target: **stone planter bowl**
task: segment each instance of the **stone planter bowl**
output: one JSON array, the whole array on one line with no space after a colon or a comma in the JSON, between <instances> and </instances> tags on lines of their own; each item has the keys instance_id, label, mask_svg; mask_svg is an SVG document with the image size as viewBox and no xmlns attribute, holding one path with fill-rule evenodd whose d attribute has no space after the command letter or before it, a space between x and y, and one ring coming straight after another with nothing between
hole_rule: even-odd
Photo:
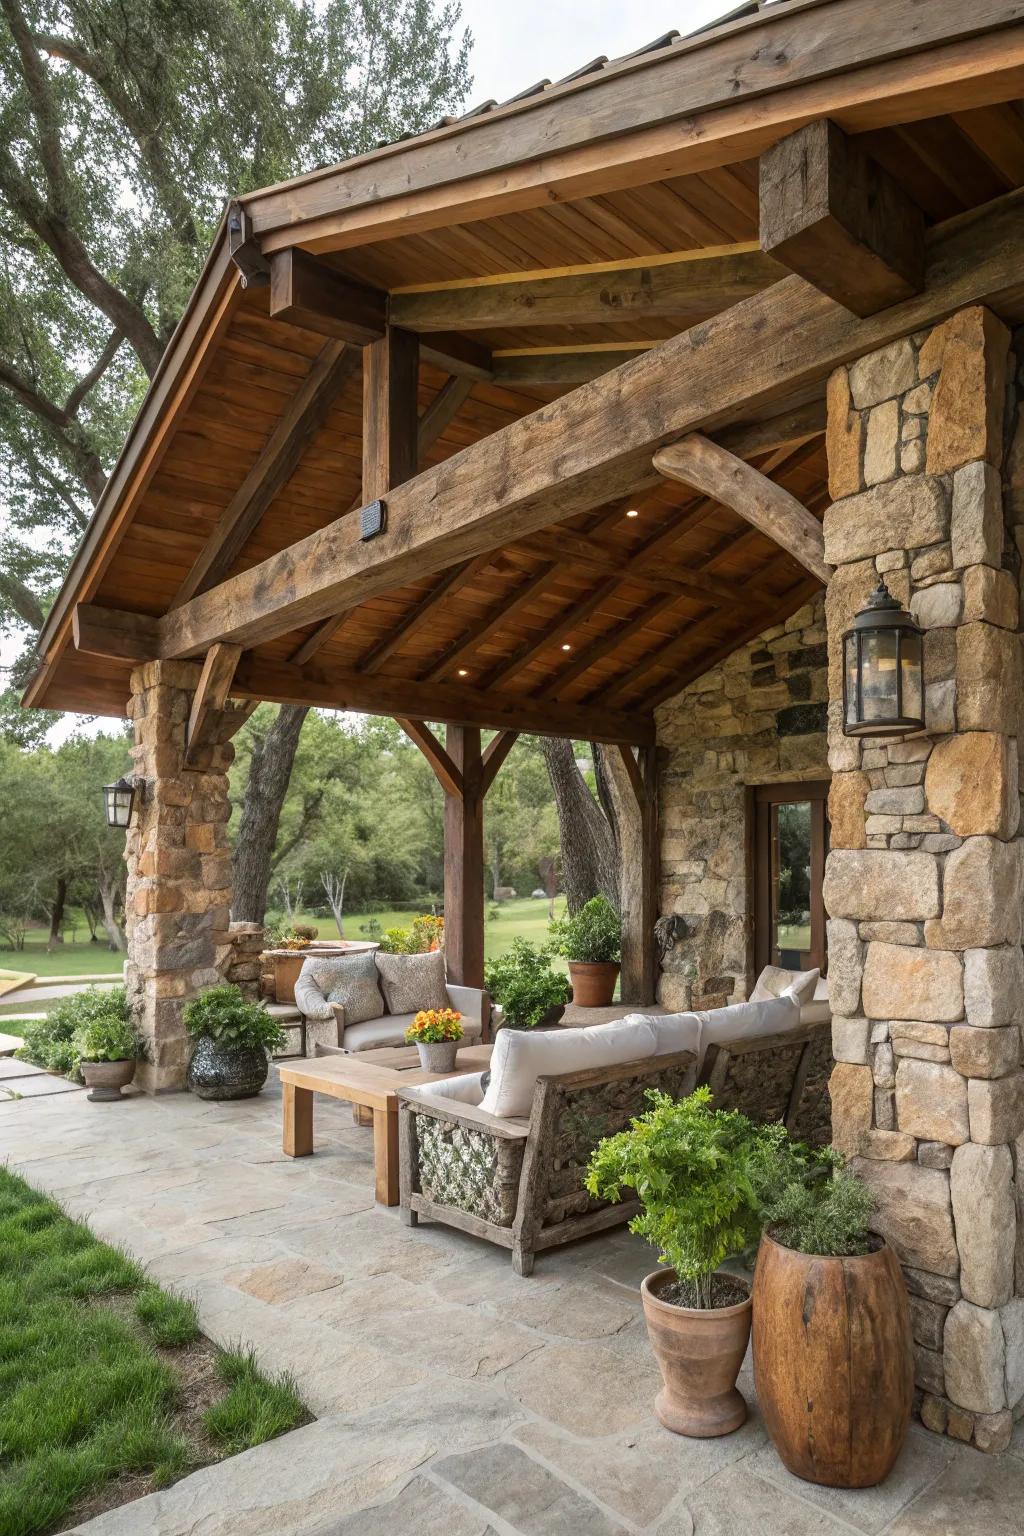
<instances>
[{"instance_id":1,"label":"stone planter bowl","mask_svg":"<svg viewBox=\"0 0 1024 1536\"><path fill-rule=\"evenodd\" d=\"M91 1102L114 1102L122 1099L122 1088L131 1082L135 1075L136 1063L134 1058L112 1061L81 1061L80 1068L84 1082L90 1090L88 1097Z\"/></svg>"},{"instance_id":2,"label":"stone planter bowl","mask_svg":"<svg viewBox=\"0 0 1024 1536\"><path fill-rule=\"evenodd\" d=\"M248 1098L258 1095L266 1081L268 1073L268 1058L264 1047L216 1040L204 1035L196 1044L187 1070L186 1087L203 1100L228 1100Z\"/></svg>"}]
</instances>

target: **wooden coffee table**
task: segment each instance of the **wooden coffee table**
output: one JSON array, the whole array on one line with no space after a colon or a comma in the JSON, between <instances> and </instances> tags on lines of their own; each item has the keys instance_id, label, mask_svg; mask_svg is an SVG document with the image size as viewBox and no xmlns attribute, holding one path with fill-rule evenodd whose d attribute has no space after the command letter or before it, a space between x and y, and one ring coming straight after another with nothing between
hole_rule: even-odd
<instances>
[{"instance_id":1,"label":"wooden coffee table","mask_svg":"<svg viewBox=\"0 0 1024 1536\"><path fill-rule=\"evenodd\" d=\"M313 1154L313 1094L320 1093L372 1110L376 1200L390 1207L399 1204L397 1089L435 1082L453 1074L430 1073L420 1069L417 1049L413 1047L395 1047L281 1063L276 1067L283 1087L283 1151L291 1158ZM492 1045L469 1045L458 1052L455 1075L483 1071L489 1064Z\"/></svg>"}]
</instances>

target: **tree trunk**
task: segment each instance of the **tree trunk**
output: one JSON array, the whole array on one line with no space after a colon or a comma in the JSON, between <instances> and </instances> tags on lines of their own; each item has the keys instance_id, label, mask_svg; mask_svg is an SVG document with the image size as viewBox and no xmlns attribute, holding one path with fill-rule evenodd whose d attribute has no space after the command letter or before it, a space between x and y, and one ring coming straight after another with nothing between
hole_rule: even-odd
<instances>
[{"instance_id":1,"label":"tree trunk","mask_svg":"<svg viewBox=\"0 0 1024 1536\"><path fill-rule=\"evenodd\" d=\"M116 917L116 898L119 893L118 881L100 880L99 889L103 912L103 925L108 935L111 951L123 953L126 949L125 935Z\"/></svg>"},{"instance_id":2,"label":"tree trunk","mask_svg":"<svg viewBox=\"0 0 1024 1536\"><path fill-rule=\"evenodd\" d=\"M47 947L47 952L52 952L58 944L64 943L62 929L67 892L67 880L62 876L57 879L54 898L51 906L50 925Z\"/></svg>"},{"instance_id":3,"label":"tree trunk","mask_svg":"<svg viewBox=\"0 0 1024 1536\"><path fill-rule=\"evenodd\" d=\"M244 799L234 857L234 886L233 917L238 921L264 923L272 862L280 816L307 707L282 704L273 725L264 736L254 736L249 778Z\"/></svg>"},{"instance_id":4,"label":"tree trunk","mask_svg":"<svg viewBox=\"0 0 1024 1536\"><path fill-rule=\"evenodd\" d=\"M563 885L569 914L574 915L595 895L603 895L618 911L619 897L616 849L612 829L606 816L592 795L580 771L569 739L541 737L541 745L554 795L559 822Z\"/></svg>"},{"instance_id":5,"label":"tree trunk","mask_svg":"<svg viewBox=\"0 0 1024 1536\"><path fill-rule=\"evenodd\" d=\"M651 936L645 933L637 916L641 908L644 864L643 829L640 814L628 774L616 747L595 746L595 768L602 801L606 808L615 844L619 889L618 909L622 922L621 996L624 1000L635 1001L640 999L645 945L651 942Z\"/></svg>"}]
</instances>

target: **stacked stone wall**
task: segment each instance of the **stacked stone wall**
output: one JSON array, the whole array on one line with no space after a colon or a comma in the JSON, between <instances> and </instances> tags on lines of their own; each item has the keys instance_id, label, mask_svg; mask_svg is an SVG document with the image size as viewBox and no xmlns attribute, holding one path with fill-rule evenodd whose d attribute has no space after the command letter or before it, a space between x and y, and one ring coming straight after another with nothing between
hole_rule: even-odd
<instances>
[{"instance_id":1,"label":"stacked stone wall","mask_svg":"<svg viewBox=\"0 0 1024 1536\"><path fill-rule=\"evenodd\" d=\"M183 1005L201 989L223 980L217 961L228 955L231 890L231 864L227 835L230 809L227 772L235 751L229 742L204 748L197 769L184 768L185 736L192 698L201 670L197 662L150 662L132 671L129 710L134 732L134 771L142 786L124 851L128 868L126 902L128 959L126 978L134 1019L145 1044L146 1059L139 1064L137 1083L149 1092L183 1087L189 1045L182 1020Z\"/></svg>"},{"instance_id":2,"label":"stacked stone wall","mask_svg":"<svg viewBox=\"0 0 1024 1536\"><path fill-rule=\"evenodd\" d=\"M230 922L226 943L218 950L215 961L218 971L226 982L238 986L248 1000L259 1001L261 990L262 959L265 943L265 929L263 924L246 922Z\"/></svg>"},{"instance_id":3,"label":"stacked stone wall","mask_svg":"<svg viewBox=\"0 0 1024 1536\"><path fill-rule=\"evenodd\" d=\"M823 598L817 598L784 623L774 626L658 708L662 896L660 929L663 953L659 998L667 1008L712 1007L746 999L751 984L753 923L747 798L749 785L827 778L826 714L828 694L827 645Z\"/></svg>"},{"instance_id":4,"label":"stacked stone wall","mask_svg":"<svg viewBox=\"0 0 1024 1536\"><path fill-rule=\"evenodd\" d=\"M988 1450L1004 1447L1024 1403L1024 1224L1018 1219L1024 1102L1020 1031L1024 1013L1019 772L1020 681L1018 515L1024 523L1024 502L1012 481L1003 496L1009 335L992 314L976 307L835 372L829 384L828 445L832 504L825 516L825 556L836 569L827 593L832 846L825 881L833 1026L833 1140L877 1193L877 1224L903 1261L911 1301L919 1407L926 1425ZM842 634L880 576L924 629L925 733L901 739L852 740L842 735Z\"/></svg>"}]
</instances>

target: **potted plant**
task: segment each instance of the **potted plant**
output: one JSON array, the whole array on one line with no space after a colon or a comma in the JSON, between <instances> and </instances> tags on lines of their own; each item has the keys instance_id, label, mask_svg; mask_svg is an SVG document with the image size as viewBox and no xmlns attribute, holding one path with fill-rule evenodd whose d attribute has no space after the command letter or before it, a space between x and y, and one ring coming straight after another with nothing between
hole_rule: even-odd
<instances>
[{"instance_id":1,"label":"potted plant","mask_svg":"<svg viewBox=\"0 0 1024 1536\"><path fill-rule=\"evenodd\" d=\"M501 1024L505 1027L524 1029L555 1027L562 1016L569 992L568 980L553 970L548 952L518 936L504 953L486 962L484 970L484 984L493 1001L501 1007Z\"/></svg>"},{"instance_id":2,"label":"potted plant","mask_svg":"<svg viewBox=\"0 0 1024 1536\"><path fill-rule=\"evenodd\" d=\"M90 1091L88 1097L92 1102L110 1102L122 1099L122 1090L134 1077L139 1049L139 1040L128 1013L127 1003L122 992L120 1001L113 997L105 1010L94 1009L89 1017L75 1031L73 1042L83 1080Z\"/></svg>"},{"instance_id":3,"label":"potted plant","mask_svg":"<svg viewBox=\"0 0 1024 1536\"><path fill-rule=\"evenodd\" d=\"M588 901L576 915L551 923L554 951L567 959L573 994L573 1002L582 1007L603 1007L612 1003L621 957L621 925L619 916L605 897L597 896Z\"/></svg>"},{"instance_id":4,"label":"potted plant","mask_svg":"<svg viewBox=\"0 0 1024 1536\"><path fill-rule=\"evenodd\" d=\"M198 1096L210 1100L228 1100L255 1096L262 1088L268 1075L268 1053L283 1046L286 1036L277 1022L257 1003L247 1001L237 986L227 984L207 989L185 1007L183 1017L186 1028L196 1041L187 1072L187 1087Z\"/></svg>"},{"instance_id":5,"label":"potted plant","mask_svg":"<svg viewBox=\"0 0 1024 1536\"><path fill-rule=\"evenodd\" d=\"M405 1033L406 1042L417 1046L422 1068L427 1071L439 1073L451 1072L455 1068L458 1045L464 1033L459 1012L448 1008L419 1011Z\"/></svg>"},{"instance_id":6,"label":"potted plant","mask_svg":"<svg viewBox=\"0 0 1024 1536\"><path fill-rule=\"evenodd\" d=\"M746 1403L735 1385L752 1329L749 1282L721 1269L724 1262L754 1246L762 1226L752 1173L762 1139L782 1128L758 1127L738 1112L712 1109L712 1092L703 1086L682 1101L650 1091L651 1109L633 1121L631 1128L599 1143L592 1156L586 1182L591 1195L617 1201L625 1189L634 1190L641 1206L629 1229L659 1247L664 1267L645 1277L640 1290L650 1339L664 1380L654 1406L660 1422L675 1433L710 1438L732 1432L746 1420Z\"/></svg>"},{"instance_id":7,"label":"potted plant","mask_svg":"<svg viewBox=\"0 0 1024 1536\"><path fill-rule=\"evenodd\" d=\"M900 1265L888 1244L867 1230L874 1200L865 1185L842 1168L842 1158L830 1148L815 1152L791 1142L781 1147L766 1175L760 1198L766 1223L758 1254L753 1287L753 1360L757 1397L771 1438L786 1468L805 1480L840 1488L872 1487L887 1477L902 1447L911 1415L914 1371L908 1299Z\"/></svg>"}]
</instances>

